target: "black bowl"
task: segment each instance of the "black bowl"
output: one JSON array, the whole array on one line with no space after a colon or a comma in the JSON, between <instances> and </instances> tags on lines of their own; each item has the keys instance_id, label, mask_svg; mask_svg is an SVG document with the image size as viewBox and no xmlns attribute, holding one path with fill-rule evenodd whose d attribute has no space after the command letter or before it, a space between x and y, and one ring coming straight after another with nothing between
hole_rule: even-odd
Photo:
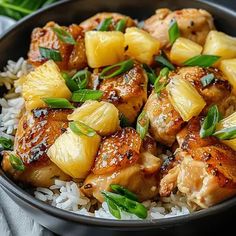
<instances>
[{"instance_id":1,"label":"black bowl","mask_svg":"<svg viewBox=\"0 0 236 236\"><path fill-rule=\"evenodd\" d=\"M160 231L169 235L181 233L183 235L191 233L212 232L211 228L218 229L220 226L225 227L229 227L233 219L236 212L236 197L208 209L199 211L189 215L176 217L167 219L135 221L121 221L101 219L77 215L50 206L34 198L19 187L6 176L0 168L0 184L7 194L31 216L42 225L59 234L68 235L89 235L97 233L99 235L128 235L127 231L136 231L135 234L140 235L146 234L151 235L155 235ZM16 59L22 56L26 56L27 51L29 46L30 34L33 28L38 26L42 26L48 21L53 20L62 24L78 23L87 18L100 11L112 11L124 13L140 20L144 19L153 14L156 8L167 7L171 9L191 8L202 8L207 10L213 14L218 29L223 31L232 35L236 35L235 27L233 22L236 21L236 13L228 9L212 3L208 3L203 1L175 0L156 1L152 0L138 1L140 0L120 0L112 1L102 0L98 1L92 0L74 0L72 1L64 1L46 9L42 10L31 16L24 19L6 33L0 40L0 69L4 66L8 59ZM225 218L229 224L226 226Z\"/></svg>"}]
</instances>

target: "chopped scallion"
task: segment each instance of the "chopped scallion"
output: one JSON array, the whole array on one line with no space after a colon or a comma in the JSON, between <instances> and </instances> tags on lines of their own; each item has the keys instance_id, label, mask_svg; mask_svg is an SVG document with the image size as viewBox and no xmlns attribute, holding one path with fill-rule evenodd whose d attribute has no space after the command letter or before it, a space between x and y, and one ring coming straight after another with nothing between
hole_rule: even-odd
<instances>
[{"instance_id":1,"label":"chopped scallion","mask_svg":"<svg viewBox=\"0 0 236 236\"><path fill-rule=\"evenodd\" d=\"M163 66L168 68L170 70L174 70L175 68L170 62L169 60L162 55L159 55L155 57L155 61L159 63Z\"/></svg>"},{"instance_id":2,"label":"chopped scallion","mask_svg":"<svg viewBox=\"0 0 236 236\"><path fill-rule=\"evenodd\" d=\"M39 47L39 51L42 58L46 59L50 59L54 61L62 61L62 58L60 53L59 50L56 50L43 47Z\"/></svg>"},{"instance_id":3,"label":"chopped scallion","mask_svg":"<svg viewBox=\"0 0 236 236\"><path fill-rule=\"evenodd\" d=\"M112 22L112 18L110 17L111 18L107 18L101 21L97 28L97 31L108 31L109 29L109 27Z\"/></svg>"},{"instance_id":4,"label":"chopped scallion","mask_svg":"<svg viewBox=\"0 0 236 236\"><path fill-rule=\"evenodd\" d=\"M197 55L199 56L195 56L189 59L183 63L183 65L188 66L194 66L205 67L209 67L213 65L220 57L219 56L211 55Z\"/></svg>"},{"instance_id":5,"label":"chopped scallion","mask_svg":"<svg viewBox=\"0 0 236 236\"><path fill-rule=\"evenodd\" d=\"M64 109L68 108L69 109L73 109L75 108L67 99L63 98L42 98L43 101L51 108L63 108L61 109L65 108Z\"/></svg>"},{"instance_id":6,"label":"chopped scallion","mask_svg":"<svg viewBox=\"0 0 236 236\"><path fill-rule=\"evenodd\" d=\"M94 136L96 133L97 132L90 127L83 123L79 121L72 121L74 122L70 122L69 125L70 129L76 134L80 135L84 135L90 137Z\"/></svg>"},{"instance_id":7,"label":"chopped scallion","mask_svg":"<svg viewBox=\"0 0 236 236\"><path fill-rule=\"evenodd\" d=\"M148 131L149 125L149 120L145 111L143 110L139 116L137 120L136 130L139 134L142 140L143 139L144 139Z\"/></svg>"},{"instance_id":8,"label":"chopped scallion","mask_svg":"<svg viewBox=\"0 0 236 236\"><path fill-rule=\"evenodd\" d=\"M212 74L208 74L202 77L200 81L201 81L202 86L205 87L212 83L214 80L214 74L210 73Z\"/></svg>"},{"instance_id":9,"label":"chopped scallion","mask_svg":"<svg viewBox=\"0 0 236 236\"><path fill-rule=\"evenodd\" d=\"M60 41L65 43L75 45L76 43L76 42L72 35L68 32L62 28L60 27L54 27L53 30L56 34Z\"/></svg>"},{"instance_id":10,"label":"chopped scallion","mask_svg":"<svg viewBox=\"0 0 236 236\"><path fill-rule=\"evenodd\" d=\"M176 40L178 37L179 39L180 33L179 28L176 20L174 18L172 21L171 19L170 26L168 31L169 35L169 40L172 45Z\"/></svg>"},{"instance_id":11,"label":"chopped scallion","mask_svg":"<svg viewBox=\"0 0 236 236\"><path fill-rule=\"evenodd\" d=\"M21 159L18 157L12 154L10 154L9 159L11 166L16 170L20 171L24 171L25 169L25 167Z\"/></svg>"},{"instance_id":12,"label":"chopped scallion","mask_svg":"<svg viewBox=\"0 0 236 236\"><path fill-rule=\"evenodd\" d=\"M98 100L102 97L103 93L102 91L98 90L82 89L74 92L73 92L71 100L75 102L84 102L88 100Z\"/></svg>"}]
</instances>

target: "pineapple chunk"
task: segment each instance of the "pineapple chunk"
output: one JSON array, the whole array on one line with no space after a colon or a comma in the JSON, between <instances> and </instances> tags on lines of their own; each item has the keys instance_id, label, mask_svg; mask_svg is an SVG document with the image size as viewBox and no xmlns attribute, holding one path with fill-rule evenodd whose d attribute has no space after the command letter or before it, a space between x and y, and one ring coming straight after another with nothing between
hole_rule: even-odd
<instances>
[{"instance_id":1,"label":"pineapple chunk","mask_svg":"<svg viewBox=\"0 0 236 236\"><path fill-rule=\"evenodd\" d=\"M68 115L68 120L80 121L84 123L89 126L100 134L100 135L105 136L113 133L118 130L119 126L119 114L118 110L113 104L106 102L90 101L86 101L83 105L75 110L72 114Z\"/></svg>"},{"instance_id":2,"label":"pineapple chunk","mask_svg":"<svg viewBox=\"0 0 236 236\"><path fill-rule=\"evenodd\" d=\"M47 154L51 160L53 162L64 172L74 178L85 178L88 174L94 162L99 146L101 140L100 136L96 134L91 137L84 135L78 135L74 133L68 128L68 130L56 139L55 143L51 146L47 152Z\"/></svg>"},{"instance_id":3,"label":"pineapple chunk","mask_svg":"<svg viewBox=\"0 0 236 236\"><path fill-rule=\"evenodd\" d=\"M181 37L177 39L173 45L170 52L170 61L177 65L181 65L182 63L186 61L192 57L196 56L201 54L203 48L202 47L202 46L186 38L183 38Z\"/></svg>"},{"instance_id":4,"label":"pineapple chunk","mask_svg":"<svg viewBox=\"0 0 236 236\"><path fill-rule=\"evenodd\" d=\"M233 92L236 96L236 59L225 59L227 60L222 60L220 63L220 69L224 74L232 86L233 88Z\"/></svg>"},{"instance_id":5,"label":"pineapple chunk","mask_svg":"<svg viewBox=\"0 0 236 236\"><path fill-rule=\"evenodd\" d=\"M67 86L66 87L65 81L61 75L59 69L55 63L51 60L38 67L33 71L28 74L25 78L22 89L22 95L26 102L26 109L31 110L37 108L45 107L46 106L42 99L46 97L57 98L65 98L69 99L71 97L71 93Z\"/></svg>"},{"instance_id":6,"label":"pineapple chunk","mask_svg":"<svg viewBox=\"0 0 236 236\"><path fill-rule=\"evenodd\" d=\"M234 112L234 113L227 117L222 120L217 124L216 131L218 131L224 128L226 128L235 127L236 125L236 112ZM227 140L219 140L223 143L227 145L232 148L232 149L236 151L236 137L235 139Z\"/></svg>"},{"instance_id":7,"label":"pineapple chunk","mask_svg":"<svg viewBox=\"0 0 236 236\"><path fill-rule=\"evenodd\" d=\"M210 31L210 32L207 37L204 47L203 52L203 54L214 55L220 56L221 57L220 60L224 59L228 59L236 57L236 38L230 36L224 33L216 31ZM218 66L218 61L217 64Z\"/></svg>"},{"instance_id":8,"label":"pineapple chunk","mask_svg":"<svg viewBox=\"0 0 236 236\"><path fill-rule=\"evenodd\" d=\"M197 91L190 83L179 76L174 76L169 83L166 88L168 92L169 99L176 111L178 111L180 115L184 121L188 121L193 117L199 115L203 108L205 107L206 103L199 93Z\"/></svg>"},{"instance_id":9,"label":"pineapple chunk","mask_svg":"<svg viewBox=\"0 0 236 236\"><path fill-rule=\"evenodd\" d=\"M89 66L93 68L97 68L105 66L114 64L120 61L124 60L124 37L123 33L119 32L111 32L93 31L89 31L85 33L85 46L87 58Z\"/></svg>"},{"instance_id":10,"label":"pineapple chunk","mask_svg":"<svg viewBox=\"0 0 236 236\"><path fill-rule=\"evenodd\" d=\"M157 54L159 54L158 53L160 49L160 42L158 41L148 33L147 32L142 30L135 27L131 27L126 29L125 38L125 44L128 48L126 52L126 54L130 57L134 58L140 62L145 63L149 65L153 62L153 56Z\"/></svg>"}]
</instances>

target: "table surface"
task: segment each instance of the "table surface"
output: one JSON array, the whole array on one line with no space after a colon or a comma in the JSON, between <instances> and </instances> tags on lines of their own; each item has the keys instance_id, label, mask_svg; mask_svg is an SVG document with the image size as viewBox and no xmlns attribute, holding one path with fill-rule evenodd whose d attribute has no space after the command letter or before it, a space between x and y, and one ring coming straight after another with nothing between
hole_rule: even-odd
<instances>
[{"instance_id":1,"label":"table surface","mask_svg":"<svg viewBox=\"0 0 236 236\"><path fill-rule=\"evenodd\" d=\"M5 194L1 188L0 191L0 229L1 235L5 236L10 235L23 236L21 235L28 236L32 235L37 236L53 236L54 234L39 225L31 219ZM173 235L177 236L181 234L181 235L199 235L205 233L215 233L220 232L225 229L230 230L230 229L234 230L234 225L236 213L236 209L232 209L223 215L219 215L219 224L213 224L202 225L202 227L191 227L185 229L185 233L178 231L178 228L174 228L168 231L168 235ZM220 4L230 8L236 10L236 0L207 0L215 3L220 3ZM17 215L14 215L14 212L17 212ZM127 234L124 232L124 236ZM161 234L165 236L165 233ZM99 234L95 236L100 236ZM4 203L8 202L8 204Z\"/></svg>"}]
</instances>

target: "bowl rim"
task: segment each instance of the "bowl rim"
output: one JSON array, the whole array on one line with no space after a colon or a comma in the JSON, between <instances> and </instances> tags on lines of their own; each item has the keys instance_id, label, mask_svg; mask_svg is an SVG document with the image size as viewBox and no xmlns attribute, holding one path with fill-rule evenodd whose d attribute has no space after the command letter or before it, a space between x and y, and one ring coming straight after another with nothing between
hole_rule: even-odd
<instances>
[{"instance_id":1,"label":"bowl rim","mask_svg":"<svg viewBox=\"0 0 236 236\"><path fill-rule=\"evenodd\" d=\"M209 208L194 212L190 214L167 218L156 219L150 220L121 220L100 218L82 215L71 212L54 207L48 204L37 199L31 195L21 188L9 178L8 178L0 167L0 185L5 191L10 193L20 200L25 202L29 207L34 207L47 213L55 217L81 224L97 226L98 227L103 227L116 228L120 227L127 228L127 227L136 229L140 228L144 229L146 228L169 227L177 224L184 223L202 218L222 212L232 207L236 206L236 197L227 200ZM56 3L44 8L39 10L31 15L27 16L19 21L2 34L0 38L0 42L5 38L16 28L32 18L45 12L52 9L52 8L73 2L75 0L63 0L63 1ZM194 0L208 7L214 8L218 10L233 16L236 17L236 13L232 10L228 8L218 4L211 2L207 2L203 0Z\"/></svg>"}]
</instances>

